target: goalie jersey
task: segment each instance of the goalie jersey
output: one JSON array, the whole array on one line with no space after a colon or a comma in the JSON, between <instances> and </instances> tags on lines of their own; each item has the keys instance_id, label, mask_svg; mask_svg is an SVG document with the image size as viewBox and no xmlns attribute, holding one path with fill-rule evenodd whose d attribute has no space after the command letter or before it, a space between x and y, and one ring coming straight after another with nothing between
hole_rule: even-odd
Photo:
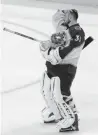
<instances>
[{"instance_id":1,"label":"goalie jersey","mask_svg":"<svg viewBox=\"0 0 98 135\"><path fill-rule=\"evenodd\" d=\"M81 52L85 43L85 34L83 30L80 26L79 24L75 24L68 28L69 33L71 37L71 41L70 39L67 45L63 47L59 47L58 50L58 52L57 57L59 54L59 62L57 64L53 64L49 61L47 59L46 64L47 68L50 68L63 66L69 64L74 66L77 67L77 65L80 55ZM50 53L49 51L48 54ZM51 49L50 50L51 52Z\"/></svg>"}]
</instances>

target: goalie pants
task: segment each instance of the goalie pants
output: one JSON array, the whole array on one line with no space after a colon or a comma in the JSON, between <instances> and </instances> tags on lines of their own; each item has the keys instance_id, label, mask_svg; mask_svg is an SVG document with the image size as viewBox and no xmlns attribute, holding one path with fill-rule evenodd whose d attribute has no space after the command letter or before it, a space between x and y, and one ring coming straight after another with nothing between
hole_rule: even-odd
<instances>
[{"instance_id":1,"label":"goalie pants","mask_svg":"<svg viewBox=\"0 0 98 135\"><path fill-rule=\"evenodd\" d=\"M69 64L65 65L51 65L51 63L47 62L46 63L47 69L47 73L50 79L51 78L57 76L60 78L61 84L61 91L62 95L70 96L71 94L70 88L71 86L76 73L77 67L74 66Z\"/></svg>"}]
</instances>

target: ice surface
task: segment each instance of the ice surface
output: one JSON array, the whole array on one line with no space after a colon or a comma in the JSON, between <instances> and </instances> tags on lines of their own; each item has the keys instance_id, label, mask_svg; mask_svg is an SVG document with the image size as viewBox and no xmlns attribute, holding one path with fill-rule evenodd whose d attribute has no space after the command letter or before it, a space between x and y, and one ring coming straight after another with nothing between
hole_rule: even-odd
<instances>
[{"instance_id":1,"label":"ice surface","mask_svg":"<svg viewBox=\"0 0 98 135\"><path fill-rule=\"evenodd\" d=\"M58 134L58 131L55 124L44 125L42 121L41 120L40 110L44 107L44 103L42 97L40 93L40 88L38 83L37 85L28 87L29 88L22 89L19 91L15 91L7 94L3 94L2 97L2 101L3 109L2 107L3 113L3 117L2 115L3 121L2 126L3 130L2 131L4 135L33 135L31 134L37 135L41 134L42 135L47 135ZM74 134L81 135L97 135L98 133L98 90L97 81L93 81L93 77L95 77L96 76L87 72L85 74L81 72L82 73L78 73L78 74L75 81L77 82L73 84L72 91L73 96L76 103L79 111L80 113L80 131L76 133L72 133ZM83 74L85 75L85 79L83 78Z\"/></svg>"},{"instance_id":2,"label":"ice surface","mask_svg":"<svg viewBox=\"0 0 98 135\"><path fill-rule=\"evenodd\" d=\"M77 106L80 113L80 131L72 133L74 135L98 135L98 64L97 60L98 56L98 38L97 40L98 32L98 27L94 25L83 25L83 27L86 32L86 37L90 35L94 37L95 41L84 50L81 55L78 66L77 74L72 87L72 94ZM55 124L49 125L45 125L41 120L40 112L44 105L44 103L40 93L40 87L39 83L28 87L8 93L2 94L2 135L55 135L59 134ZM3 68L3 74L2 72L3 79L2 83L3 91L6 90L21 86L27 83L33 82L38 79L39 79L43 71L45 70L44 61L40 54L39 49L38 43L32 41L3 31L3 39L2 54L3 62L2 60ZM14 18L14 21L20 24L24 24L36 29L41 31L45 33L46 31L50 35L52 28L50 23L31 20L22 20L18 18ZM37 34L28 30L8 24L4 24L4 26L31 36L34 36L40 39L47 39L39 34ZM88 18L85 15L84 18ZM13 20L11 17L10 20Z\"/></svg>"}]
</instances>

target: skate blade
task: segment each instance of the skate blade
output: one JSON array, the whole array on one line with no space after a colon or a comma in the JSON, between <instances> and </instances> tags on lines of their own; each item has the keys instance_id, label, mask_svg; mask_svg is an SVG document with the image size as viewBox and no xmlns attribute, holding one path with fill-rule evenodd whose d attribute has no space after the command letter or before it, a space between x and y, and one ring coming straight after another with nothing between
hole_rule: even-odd
<instances>
[{"instance_id":1,"label":"skate blade","mask_svg":"<svg viewBox=\"0 0 98 135\"><path fill-rule=\"evenodd\" d=\"M57 121L55 120L51 120L53 121L44 121L45 124L49 124L50 122L50 124L53 123L57 123Z\"/></svg>"},{"instance_id":2,"label":"skate blade","mask_svg":"<svg viewBox=\"0 0 98 135\"><path fill-rule=\"evenodd\" d=\"M79 131L78 127L77 129L69 128L62 128L58 131L61 132L70 132L75 131Z\"/></svg>"}]
</instances>

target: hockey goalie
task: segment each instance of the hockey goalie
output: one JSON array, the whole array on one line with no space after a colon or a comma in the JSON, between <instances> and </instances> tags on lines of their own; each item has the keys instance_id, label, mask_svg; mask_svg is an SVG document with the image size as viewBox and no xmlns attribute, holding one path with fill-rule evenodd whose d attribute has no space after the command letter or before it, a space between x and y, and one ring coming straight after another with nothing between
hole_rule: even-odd
<instances>
[{"instance_id":1,"label":"hockey goalie","mask_svg":"<svg viewBox=\"0 0 98 135\"><path fill-rule=\"evenodd\" d=\"M44 72L42 78L41 88L41 92L45 101L46 106L42 111L42 118L44 122L45 123L49 123L53 122L57 123L57 126L59 130L59 132L73 131L77 131L79 130L78 123L78 116L76 106L73 100L70 89L74 78L76 74L77 66L78 61L85 42L85 34L83 30L79 24L77 22L78 18L78 14L77 10L73 9L69 9L71 10L59 10L53 15L52 20L53 25L55 28L56 32L51 36L50 40L41 42L40 45L40 50L42 55L46 61L46 63L47 71Z\"/></svg>"}]
</instances>

